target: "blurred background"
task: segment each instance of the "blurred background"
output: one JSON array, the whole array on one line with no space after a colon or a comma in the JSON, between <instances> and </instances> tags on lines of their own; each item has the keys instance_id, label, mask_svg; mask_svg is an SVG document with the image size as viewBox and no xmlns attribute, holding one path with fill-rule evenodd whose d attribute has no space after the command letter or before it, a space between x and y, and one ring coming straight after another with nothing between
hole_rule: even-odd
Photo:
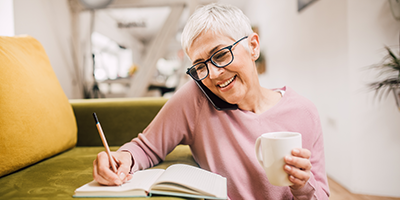
<instances>
[{"instance_id":1,"label":"blurred background","mask_svg":"<svg viewBox=\"0 0 400 200\"><path fill-rule=\"evenodd\" d=\"M327 173L330 178L352 193L389 197L400 197L400 121L398 84L384 92L376 94L369 84L380 80L380 71L369 67L380 63L389 54L385 46L390 48L395 55L399 56L400 16L399 0L246 0L100 0L0 0L0 35L9 36L27 34L39 40L45 48L51 63L65 93L69 99L92 98L116 98L154 96L170 97L183 84L190 78L184 73L191 63L180 47L180 35L186 21L192 12L199 6L213 2L229 3L238 7L250 18L254 30L260 34L261 56L257 63L261 86L268 88L289 86L315 103L319 111L324 134Z\"/></svg>"}]
</instances>

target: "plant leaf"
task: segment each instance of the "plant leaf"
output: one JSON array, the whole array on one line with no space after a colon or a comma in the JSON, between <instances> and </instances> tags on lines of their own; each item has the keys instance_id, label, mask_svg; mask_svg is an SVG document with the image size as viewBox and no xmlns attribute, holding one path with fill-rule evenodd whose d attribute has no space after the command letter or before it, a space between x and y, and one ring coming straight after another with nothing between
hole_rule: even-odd
<instances>
[{"instance_id":1,"label":"plant leaf","mask_svg":"<svg viewBox=\"0 0 400 200\"><path fill-rule=\"evenodd\" d=\"M400 61L399 60L394 54L389 47L385 47L387 50L391 58L392 60L393 58L394 63L398 66L400 66Z\"/></svg>"}]
</instances>

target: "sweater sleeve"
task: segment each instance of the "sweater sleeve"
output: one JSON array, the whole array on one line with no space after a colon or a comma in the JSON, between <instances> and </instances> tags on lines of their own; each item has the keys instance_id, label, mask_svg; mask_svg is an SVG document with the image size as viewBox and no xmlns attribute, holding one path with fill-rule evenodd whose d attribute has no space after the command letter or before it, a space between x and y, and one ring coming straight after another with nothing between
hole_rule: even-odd
<instances>
[{"instance_id":1,"label":"sweater sleeve","mask_svg":"<svg viewBox=\"0 0 400 200\"><path fill-rule=\"evenodd\" d=\"M325 168L324 144L323 139L322 129L319 117L317 110L312 103L311 109L309 111L310 117L312 124L310 124L310 133L306 139L306 143L309 143L308 147L311 152L311 156L310 161L312 165L310 178L304 187L297 190L290 189L293 195L295 200L308 200L312 199L323 200L327 200L329 196L329 190Z\"/></svg>"},{"instance_id":2,"label":"sweater sleeve","mask_svg":"<svg viewBox=\"0 0 400 200\"><path fill-rule=\"evenodd\" d=\"M176 92L172 98L167 101L167 102L146 129L130 142L127 143L120 147L119 151L127 151L131 153L133 161L131 172L151 167L164 160L166 155L174 149L179 144L185 144L190 145L192 142L192 134L197 118L201 109L199 109L202 98L198 98L198 90L192 81L190 81Z\"/></svg>"}]
</instances>

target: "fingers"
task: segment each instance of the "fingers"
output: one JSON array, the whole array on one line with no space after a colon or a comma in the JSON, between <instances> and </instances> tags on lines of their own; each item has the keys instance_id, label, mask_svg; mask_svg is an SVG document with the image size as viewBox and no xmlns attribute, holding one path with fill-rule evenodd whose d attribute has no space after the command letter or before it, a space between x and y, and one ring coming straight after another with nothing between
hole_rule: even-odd
<instances>
[{"instance_id":1,"label":"fingers","mask_svg":"<svg viewBox=\"0 0 400 200\"><path fill-rule=\"evenodd\" d=\"M311 155L311 152L307 149L300 148L296 148L292 150L292 155L297 157L301 157L306 159L310 159Z\"/></svg>"},{"instance_id":2,"label":"fingers","mask_svg":"<svg viewBox=\"0 0 400 200\"><path fill-rule=\"evenodd\" d=\"M305 179L301 179L294 177L296 176L290 175L289 176L289 180L294 184L290 187L294 189L299 189L303 187L307 182Z\"/></svg>"},{"instance_id":3,"label":"fingers","mask_svg":"<svg viewBox=\"0 0 400 200\"><path fill-rule=\"evenodd\" d=\"M286 166L285 164L284 169L289 175L289 180L295 185L291 186L293 189L297 189L302 187L306 184L310 177L312 165L309 159L311 157L311 153L309 150L305 149L294 149L292 152L292 156L286 156L285 158Z\"/></svg>"},{"instance_id":4,"label":"fingers","mask_svg":"<svg viewBox=\"0 0 400 200\"><path fill-rule=\"evenodd\" d=\"M97 155L97 159L93 162L93 178L99 183L103 185L120 185L123 183L122 182L117 175L112 171L108 157L108 156L105 152L101 152Z\"/></svg>"},{"instance_id":5,"label":"fingers","mask_svg":"<svg viewBox=\"0 0 400 200\"><path fill-rule=\"evenodd\" d=\"M310 170L311 170L312 166L310 161L309 159L303 158L292 156L286 156L285 159L285 161L287 164L297 168L305 171Z\"/></svg>"},{"instance_id":6,"label":"fingers","mask_svg":"<svg viewBox=\"0 0 400 200\"><path fill-rule=\"evenodd\" d=\"M112 170L108 156L105 152L100 152L97 156L96 160L93 163L93 178L98 182L103 185L120 185L126 181L130 180L131 176L129 173L130 169L131 157L130 153L126 152L113 152L111 153L118 167L117 174Z\"/></svg>"},{"instance_id":7,"label":"fingers","mask_svg":"<svg viewBox=\"0 0 400 200\"><path fill-rule=\"evenodd\" d=\"M131 154L128 152L118 152L119 160L117 157L115 160L118 166L119 166L117 172L118 175L120 179L123 183L127 182L132 177L129 173L131 169L131 161L132 163Z\"/></svg>"},{"instance_id":8,"label":"fingers","mask_svg":"<svg viewBox=\"0 0 400 200\"><path fill-rule=\"evenodd\" d=\"M310 170L303 170L289 165L285 165L284 169L289 175L289 177L296 181L296 182L295 182L291 181L296 184L297 181L298 184L305 184L308 180L310 177Z\"/></svg>"}]
</instances>

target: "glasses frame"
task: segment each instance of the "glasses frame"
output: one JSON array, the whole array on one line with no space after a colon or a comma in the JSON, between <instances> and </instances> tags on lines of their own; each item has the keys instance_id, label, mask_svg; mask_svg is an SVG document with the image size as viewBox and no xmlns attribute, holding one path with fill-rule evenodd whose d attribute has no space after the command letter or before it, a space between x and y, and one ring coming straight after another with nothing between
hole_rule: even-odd
<instances>
[{"instance_id":1,"label":"glasses frame","mask_svg":"<svg viewBox=\"0 0 400 200\"><path fill-rule=\"evenodd\" d=\"M233 51L232 53L232 48L241 41L247 38L248 38L248 36L244 36L231 45L228 46L220 49L211 55L210 58L205 61L194 64L193 66L187 69L186 74L187 74L195 80L200 81L205 79L209 74L209 68L207 62L210 62L215 66L219 68L223 68L227 66L233 62L234 58ZM221 51L226 49L228 49L232 56L232 60L228 63L222 66L221 66L217 64L212 60L213 56L220 52ZM190 72L192 70L197 66L201 64L204 64L206 67L207 72L206 76L200 79L194 77Z\"/></svg>"}]
</instances>

